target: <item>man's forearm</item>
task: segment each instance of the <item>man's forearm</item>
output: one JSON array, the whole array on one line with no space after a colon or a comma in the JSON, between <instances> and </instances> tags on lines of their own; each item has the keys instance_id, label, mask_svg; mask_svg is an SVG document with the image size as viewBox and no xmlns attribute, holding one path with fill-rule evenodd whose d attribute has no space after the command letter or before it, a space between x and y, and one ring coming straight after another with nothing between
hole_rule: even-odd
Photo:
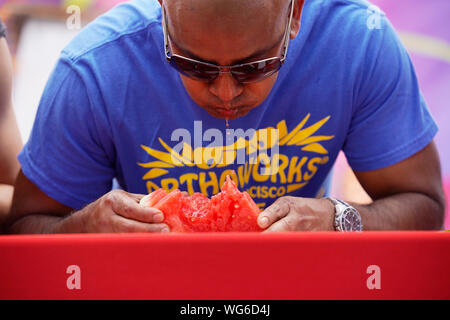
<instances>
[{"instance_id":1,"label":"man's forearm","mask_svg":"<svg viewBox=\"0 0 450 320\"><path fill-rule=\"evenodd\" d=\"M77 211L65 217L61 217L39 214L26 216L16 221L7 228L7 233L16 234L42 234L65 233L84 233L84 224L82 211Z\"/></svg>"},{"instance_id":2,"label":"man's forearm","mask_svg":"<svg viewBox=\"0 0 450 320\"><path fill-rule=\"evenodd\" d=\"M376 200L370 205L351 204L361 213L363 226L364 230L437 230L442 229L445 207L444 201L436 200L426 195L418 193L403 193Z\"/></svg>"}]
</instances>

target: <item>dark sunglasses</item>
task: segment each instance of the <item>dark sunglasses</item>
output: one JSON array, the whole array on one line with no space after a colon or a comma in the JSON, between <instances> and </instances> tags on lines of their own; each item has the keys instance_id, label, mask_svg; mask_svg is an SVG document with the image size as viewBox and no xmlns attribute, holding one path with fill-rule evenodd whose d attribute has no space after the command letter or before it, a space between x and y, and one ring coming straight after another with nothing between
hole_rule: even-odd
<instances>
[{"instance_id":1,"label":"dark sunglasses","mask_svg":"<svg viewBox=\"0 0 450 320\"><path fill-rule=\"evenodd\" d=\"M257 61L230 66L221 66L192 59L175 54L171 54L168 42L169 37L168 32L165 9L162 5L162 12L164 40L165 54L167 60L172 67L182 74L194 80L206 82L210 82L216 79L220 73L231 73L236 80L241 83L249 83L261 81L279 71L282 65L285 61L289 43L289 34L294 8L294 0L291 0L291 6L290 13L284 36L284 47L281 57L274 57Z\"/></svg>"}]
</instances>

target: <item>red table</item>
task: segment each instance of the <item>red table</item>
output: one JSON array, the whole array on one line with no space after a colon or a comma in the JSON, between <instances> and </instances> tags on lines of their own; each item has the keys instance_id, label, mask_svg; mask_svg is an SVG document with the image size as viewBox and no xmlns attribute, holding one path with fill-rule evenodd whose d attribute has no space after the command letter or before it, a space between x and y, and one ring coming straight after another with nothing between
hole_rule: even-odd
<instances>
[{"instance_id":1,"label":"red table","mask_svg":"<svg viewBox=\"0 0 450 320\"><path fill-rule=\"evenodd\" d=\"M369 232L348 234L330 232L325 233L235 234L121 234L0 236L0 299L226 299L242 300L260 299L268 300L287 299L450 299L450 232Z\"/></svg>"}]
</instances>

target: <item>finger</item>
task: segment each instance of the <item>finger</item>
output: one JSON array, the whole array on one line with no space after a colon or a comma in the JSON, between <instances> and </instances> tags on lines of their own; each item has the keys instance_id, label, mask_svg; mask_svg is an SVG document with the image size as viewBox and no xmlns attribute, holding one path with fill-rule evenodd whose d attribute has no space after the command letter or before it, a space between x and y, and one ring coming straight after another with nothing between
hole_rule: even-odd
<instances>
[{"instance_id":1,"label":"finger","mask_svg":"<svg viewBox=\"0 0 450 320\"><path fill-rule=\"evenodd\" d=\"M277 221L271 225L265 230L262 232L279 232L294 231L295 229L295 220L289 215Z\"/></svg>"},{"instance_id":2,"label":"finger","mask_svg":"<svg viewBox=\"0 0 450 320\"><path fill-rule=\"evenodd\" d=\"M275 202L261 213L258 217L257 221L259 226L262 228L266 228L287 215L290 210L288 202L286 199L281 198Z\"/></svg>"},{"instance_id":3,"label":"finger","mask_svg":"<svg viewBox=\"0 0 450 320\"><path fill-rule=\"evenodd\" d=\"M112 202L112 208L115 213L123 217L134 220L146 223L160 223L164 220L164 216L162 212L156 208L150 207L145 207L140 205L133 196L125 193L116 193Z\"/></svg>"},{"instance_id":4,"label":"finger","mask_svg":"<svg viewBox=\"0 0 450 320\"><path fill-rule=\"evenodd\" d=\"M124 232L125 233L137 233L141 232L148 233L146 232L157 233L163 233L170 232L169 228L166 224L162 224L146 223L125 218L121 216L117 215L112 218L113 224L113 228L114 232L120 233Z\"/></svg>"},{"instance_id":5,"label":"finger","mask_svg":"<svg viewBox=\"0 0 450 320\"><path fill-rule=\"evenodd\" d=\"M128 193L130 196L131 197L137 201L135 202L138 202L145 196L147 195L142 194Z\"/></svg>"}]
</instances>

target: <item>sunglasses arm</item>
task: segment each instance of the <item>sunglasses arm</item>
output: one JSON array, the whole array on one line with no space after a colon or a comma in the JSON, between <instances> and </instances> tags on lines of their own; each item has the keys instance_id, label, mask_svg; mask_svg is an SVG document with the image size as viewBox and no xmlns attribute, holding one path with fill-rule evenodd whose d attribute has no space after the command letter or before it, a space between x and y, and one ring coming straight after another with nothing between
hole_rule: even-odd
<instances>
[{"instance_id":1,"label":"sunglasses arm","mask_svg":"<svg viewBox=\"0 0 450 320\"><path fill-rule=\"evenodd\" d=\"M292 21L293 14L295 5L295 0L292 0L291 2L291 6L289 18L285 33L284 48L281 59L281 62L284 63L286 59L288 49L290 41L290 32Z\"/></svg>"},{"instance_id":2,"label":"sunglasses arm","mask_svg":"<svg viewBox=\"0 0 450 320\"><path fill-rule=\"evenodd\" d=\"M167 19L166 21L165 7L162 4L162 23L164 38L164 46L165 56L168 62L172 61L171 60L170 51L168 40Z\"/></svg>"}]
</instances>

